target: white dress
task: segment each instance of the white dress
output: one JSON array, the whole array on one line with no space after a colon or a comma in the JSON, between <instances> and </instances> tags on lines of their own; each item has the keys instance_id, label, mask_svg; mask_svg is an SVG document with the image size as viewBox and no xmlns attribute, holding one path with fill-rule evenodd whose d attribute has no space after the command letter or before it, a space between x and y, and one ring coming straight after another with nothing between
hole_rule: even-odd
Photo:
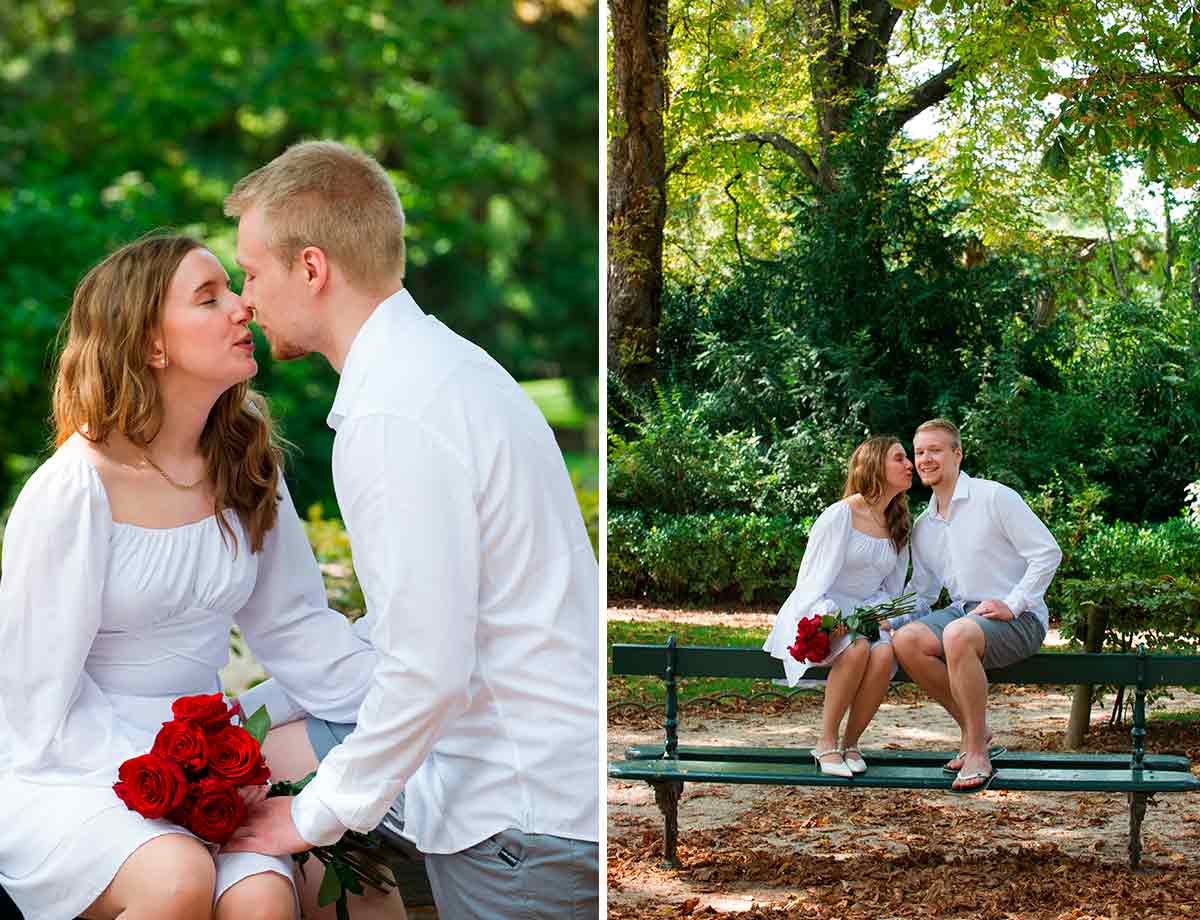
<instances>
[{"instance_id":1,"label":"white dress","mask_svg":"<svg viewBox=\"0 0 1200 920\"><path fill-rule=\"evenodd\" d=\"M237 515L225 512L237 538L237 553L223 542L215 517L164 530L113 523L105 489L76 435L33 474L14 506L4 534L0 601L0 881L28 920L61 920L78 916L109 884L126 858L148 839L183 829L165 820L148 820L128 810L111 789L121 761L147 752L175 697L220 691L217 670L228 661L230 627L236 623L256 657L306 710L331 721L352 722L367 690L376 655L339 614L328 609L321 576L283 481L278 519L259 554L252 554ZM241 853L216 855L218 896L239 879L269 870L291 877L291 859Z\"/></svg>"},{"instance_id":2,"label":"white dress","mask_svg":"<svg viewBox=\"0 0 1200 920\"><path fill-rule=\"evenodd\" d=\"M830 506L818 517L811 530L794 589L779 611L763 650L783 661L788 685L795 686L811 664L796 661L786 649L795 642L798 622L801 618L815 614L839 613L845 618L858 607L872 606L900 595L908 569L909 551L907 546L898 554L889 538L877 538L861 532L852 527L852 512L847 501L842 500ZM821 664L828 664L850 645L852 636L846 635L832 644L830 654ZM885 632L879 641L889 641Z\"/></svg>"}]
</instances>

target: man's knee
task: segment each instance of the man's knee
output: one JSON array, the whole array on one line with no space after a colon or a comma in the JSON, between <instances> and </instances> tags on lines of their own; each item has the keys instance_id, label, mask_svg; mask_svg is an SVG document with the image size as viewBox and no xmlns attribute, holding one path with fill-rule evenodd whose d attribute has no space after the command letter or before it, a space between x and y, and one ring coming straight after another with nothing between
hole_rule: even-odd
<instances>
[{"instance_id":1,"label":"man's knee","mask_svg":"<svg viewBox=\"0 0 1200 920\"><path fill-rule=\"evenodd\" d=\"M967 618L963 618L952 623L946 628L943 634L943 640L947 662L955 661L961 658L972 656L982 658L985 646L985 639L982 629L974 622Z\"/></svg>"}]
</instances>

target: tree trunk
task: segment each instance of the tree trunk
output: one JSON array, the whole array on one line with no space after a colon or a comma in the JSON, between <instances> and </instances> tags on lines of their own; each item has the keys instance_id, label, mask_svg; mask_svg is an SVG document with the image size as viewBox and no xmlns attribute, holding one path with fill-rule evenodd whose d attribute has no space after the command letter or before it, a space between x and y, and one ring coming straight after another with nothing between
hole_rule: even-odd
<instances>
[{"instance_id":1,"label":"tree trunk","mask_svg":"<svg viewBox=\"0 0 1200 920\"><path fill-rule=\"evenodd\" d=\"M1081 747L1089 725L1092 700L1093 686L1089 684L1075 685L1069 720L1064 741L1065 748L1071 750ZM1085 652L1102 652L1104 634L1106 630L1107 613L1098 607L1092 607L1088 614L1087 631L1085 646Z\"/></svg>"},{"instance_id":2,"label":"tree trunk","mask_svg":"<svg viewBox=\"0 0 1200 920\"><path fill-rule=\"evenodd\" d=\"M666 214L666 173L663 122L666 99L665 71L667 59L667 0L609 0L616 115L623 129L614 130L609 146L608 191L608 280L607 299L608 333L607 352L609 369L633 385L643 384L654 375L658 328L661 317L663 228Z\"/></svg>"}]
</instances>

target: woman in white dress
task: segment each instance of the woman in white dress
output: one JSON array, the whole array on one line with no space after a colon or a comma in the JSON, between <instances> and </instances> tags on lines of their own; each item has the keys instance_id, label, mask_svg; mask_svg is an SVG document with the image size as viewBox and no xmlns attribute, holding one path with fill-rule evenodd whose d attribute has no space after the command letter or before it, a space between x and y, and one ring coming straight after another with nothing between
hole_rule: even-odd
<instances>
[{"instance_id":1,"label":"woman in white dress","mask_svg":"<svg viewBox=\"0 0 1200 920\"><path fill-rule=\"evenodd\" d=\"M783 661L788 684L795 687L809 666L831 664L824 697L820 739L812 752L823 773L847 777L868 769L858 748L859 739L885 696L896 666L887 631L873 644L840 628L833 638L828 657L820 662L798 662L787 650L795 642L799 619L817 614L838 613L844 618L860 607L871 606L900 595L907 575L911 526L906 494L912 483L913 466L897 438L873 436L858 446L850 459L843 499L824 510L812 527L795 588L778 613L764 650ZM849 716L839 745L839 731L848 711Z\"/></svg>"},{"instance_id":2,"label":"woman in white dress","mask_svg":"<svg viewBox=\"0 0 1200 920\"><path fill-rule=\"evenodd\" d=\"M57 450L24 486L6 526L0 583L0 770L0 881L28 920L184 918L296 918L298 903L290 858L220 853L168 820L148 820L128 810L111 789L121 761L148 752L176 697L220 690L217 669L227 662L230 627L236 624L257 658L305 709L332 721L352 721L367 690L375 654L326 603L323 582L284 482L264 403L245 383L257 371L246 311L218 260L194 239L155 236L122 248L89 272L76 291L54 393ZM372 915L371 904L354 899L355 920ZM392 895L389 916L404 916L397 895Z\"/></svg>"}]
</instances>

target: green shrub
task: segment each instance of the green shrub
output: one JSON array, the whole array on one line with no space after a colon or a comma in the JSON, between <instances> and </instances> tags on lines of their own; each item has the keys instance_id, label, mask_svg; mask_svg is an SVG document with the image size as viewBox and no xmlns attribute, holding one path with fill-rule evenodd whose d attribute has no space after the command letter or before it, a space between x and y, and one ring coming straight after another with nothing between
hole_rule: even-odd
<instances>
[{"instance_id":1,"label":"green shrub","mask_svg":"<svg viewBox=\"0 0 1200 920\"><path fill-rule=\"evenodd\" d=\"M746 600L783 598L792 587L806 544L811 518L800 523L786 516L728 512L680 515L652 514L610 508L608 524L608 589L610 596L647 596L657 599L709 599L732 596Z\"/></svg>"},{"instance_id":2,"label":"green shrub","mask_svg":"<svg viewBox=\"0 0 1200 920\"><path fill-rule=\"evenodd\" d=\"M1130 575L1116 578L1066 579L1058 584L1062 632L1066 637L1082 641L1086 632L1089 611L1098 607L1106 613L1106 643L1110 644L1119 639L1121 648L1131 648L1134 636L1152 649L1195 649L1200 646L1200 579L1166 576L1151 578Z\"/></svg>"}]
</instances>

